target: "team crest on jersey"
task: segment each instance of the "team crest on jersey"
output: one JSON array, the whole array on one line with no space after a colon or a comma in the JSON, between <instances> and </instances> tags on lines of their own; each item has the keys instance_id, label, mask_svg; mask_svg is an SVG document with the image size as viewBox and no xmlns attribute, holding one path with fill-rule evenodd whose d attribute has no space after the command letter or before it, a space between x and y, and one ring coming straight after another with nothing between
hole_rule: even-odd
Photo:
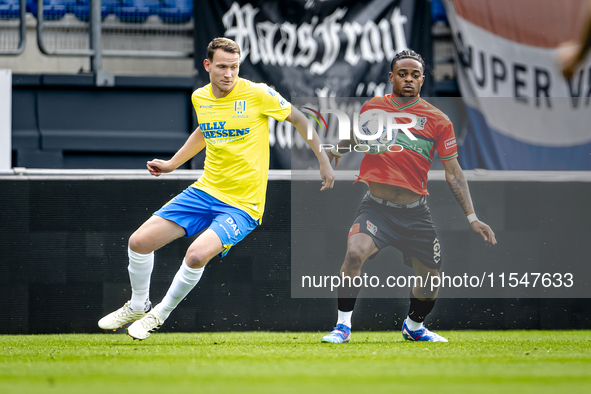
<instances>
[{"instance_id":1,"label":"team crest on jersey","mask_svg":"<svg viewBox=\"0 0 591 394\"><path fill-rule=\"evenodd\" d=\"M427 121L427 118L425 117L417 117L417 122L415 126L413 128L417 130L423 130Z\"/></svg>"},{"instance_id":2,"label":"team crest on jersey","mask_svg":"<svg viewBox=\"0 0 591 394\"><path fill-rule=\"evenodd\" d=\"M234 108L235 112L239 115L243 114L246 110L246 100L236 100L234 104Z\"/></svg>"},{"instance_id":3,"label":"team crest on jersey","mask_svg":"<svg viewBox=\"0 0 591 394\"><path fill-rule=\"evenodd\" d=\"M372 223L368 220L366 221L367 229L367 230L375 236L377 234L378 228L377 226Z\"/></svg>"}]
</instances>

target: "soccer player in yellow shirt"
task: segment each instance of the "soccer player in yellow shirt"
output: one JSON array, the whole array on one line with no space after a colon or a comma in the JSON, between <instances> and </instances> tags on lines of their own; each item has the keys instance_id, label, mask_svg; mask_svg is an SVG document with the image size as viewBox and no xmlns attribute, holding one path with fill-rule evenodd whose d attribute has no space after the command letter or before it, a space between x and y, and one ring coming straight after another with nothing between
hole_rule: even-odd
<instances>
[{"instance_id":1,"label":"soccer player in yellow shirt","mask_svg":"<svg viewBox=\"0 0 591 394\"><path fill-rule=\"evenodd\" d=\"M156 176L173 171L205 148L207 153L202 177L155 213L133 233L129 240L129 272L132 289L131 299L121 308L102 318L97 324L104 330L114 330L134 321L126 330L132 338L143 340L160 327L170 314L200 280L205 266L215 255L225 256L231 247L246 237L260 222L264 211L269 162L269 145L268 118L291 122L308 143L319 160L322 190L333 188L334 174L326 153L320 149L320 141L315 131L311 140L306 139L307 121L303 114L267 85L239 78L240 48L234 41L226 38L216 38L208 46L204 66L210 77L211 83L193 92L192 99L200 125L170 160L155 159L146 163L150 174ZM154 251L182 236L190 237L203 231L189 247L179 270L162 302L152 308L149 299L150 278L154 263Z\"/></svg>"}]
</instances>

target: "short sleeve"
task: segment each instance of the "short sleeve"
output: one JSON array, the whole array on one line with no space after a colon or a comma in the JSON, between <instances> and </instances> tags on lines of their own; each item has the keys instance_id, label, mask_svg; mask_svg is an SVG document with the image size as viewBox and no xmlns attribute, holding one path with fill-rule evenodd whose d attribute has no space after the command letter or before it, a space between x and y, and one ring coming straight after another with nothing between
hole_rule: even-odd
<instances>
[{"instance_id":1,"label":"short sleeve","mask_svg":"<svg viewBox=\"0 0 591 394\"><path fill-rule=\"evenodd\" d=\"M285 120L291 113L291 104L285 99L277 92L273 89L263 84L263 93L262 97L261 106L262 114L273 118L280 122Z\"/></svg>"},{"instance_id":2,"label":"short sleeve","mask_svg":"<svg viewBox=\"0 0 591 394\"><path fill-rule=\"evenodd\" d=\"M437 139L437 143L436 148L439 157L441 161L445 161L453 159L458 156L457 143L454 131L453 124L448 121L441 125L442 129Z\"/></svg>"},{"instance_id":3,"label":"short sleeve","mask_svg":"<svg viewBox=\"0 0 591 394\"><path fill-rule=\"evenodd\" d=\"M198 92L196 89L192 94L191 98L192 104L194 108L196 116L198 115L198 109L200 105L199 103Z\"/></svg>"}]
</instances>

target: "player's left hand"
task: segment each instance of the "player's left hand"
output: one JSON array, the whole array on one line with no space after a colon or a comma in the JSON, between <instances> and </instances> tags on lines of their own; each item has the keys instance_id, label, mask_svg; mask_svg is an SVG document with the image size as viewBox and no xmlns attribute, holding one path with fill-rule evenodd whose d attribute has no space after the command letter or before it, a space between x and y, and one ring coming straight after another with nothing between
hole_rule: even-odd
<instances>
[{"instance_id":1,"label":"player's left hand","mask_svg":"<svg viewBox=\"0 0 591 394\"><path fill-rule=\"evenodd\" d=\"M334 185L335 175L330 162L320 161L320 174L323 181L321 191L333 188Z\"/></svg>"},{"instance_id":2,"label":"player's left hand","mask_svg":"<svg viewBox=\"0 0 591 394\"><path fill-rule=\"evenodd\" d=\"M338 166L339 161L340 157L333 154L330 149L326 149L325 151L327 155L330 164L331 162L332 164L333 158L335 161L334 168L336 169Z\"/></svg>"},{"instance_id":3,"label":"player's left hand","mask_svg":"<svg viewBox=\"0 0 591 394\"><path fill-rule=\"evenodd\" d=\"M471 226L474 232L478 233L484 241L487 241L494 245L497 243L493 230L485 223L479 220L477 220L473 222L472 221Z\"/></svg>"}]
</instances>

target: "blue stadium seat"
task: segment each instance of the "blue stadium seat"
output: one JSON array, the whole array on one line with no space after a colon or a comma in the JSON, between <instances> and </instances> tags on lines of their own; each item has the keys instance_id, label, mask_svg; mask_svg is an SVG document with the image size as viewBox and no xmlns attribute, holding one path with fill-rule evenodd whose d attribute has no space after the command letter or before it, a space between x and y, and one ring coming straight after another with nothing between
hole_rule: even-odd
<instances>
[{"instance_id":1,"label":"blue stadium seat","mask_svg":"<svg viewBox=\"0 0 591 394\"><path fill-rule=\"evenodd\" d=\"M20 0L0 0L0 19L15 19L20 17Z\"/></svg>"},{"instance_id":2,"label":"blue stadium seat","mask_svg":"<svg viewBox=\"0 0 591 394\"><path fill-rule=\"evenodd\" d=\"M101 5L101 14L102 18L106 18L109 14L114 14L116 9L122 5L123 1L121 0L102 0ZM84 0L87 1L89 0Z\"/></svg>"},{"instance_id":3,"label":"blue stadium seat","mask_svg":"<svg viewBox=\"0 0 591 394\"><path fill-rule=\"evenodd\" d=\"M67 12L75 15L79 20L84 21L88 21L90 16L89 0L80 0L69 3L67 8Z\"/></svg>"},{"instance_id":4,"label":"blue stadium seat","mask_svg":"<svg viewBox=\"0 0 591 394\"><path fill-rule=\"evenodd\" d=\"M34 0L26 0L26 11L35 15L36 15L37 9L37 2Z\"/></svg>"},{"instance_id":5,"label":"blue stadium seat","mask_svg":"<svg viewBox=\"0 0 591 394\"><path fill-rule=\"evenodd\" d=\"M90 17L90 0L73 0L67 7L68 12L74 14L79 20L84 21L88 21ZM109 14L113 14L115 9L121 6L121 1L117 0L101 0L101 19L105 19Z\"/></svg>"},{"instance_id":6,"label":"blue stadium seat","mask_svg":"<svg viewBox=\"0 0 591 394\"><path fill-rule=\"evenodd\" d=\"M44 20L59 20L63 18L66 13L66 6L64 0L43 0L43 14ZM27 12L31 12L37 18L37 2L34 0L33 1L27 0Z\"/></svg>"},{"instance_id":7,"label":"blue stadium seat","mask_svg":"<svg viewBox=\"0 0 591 394\"><path fill-rule=\"evenodd\" d=\"M101 0L101 14L102 20L111 14L115 14L121 22L132 23L144 23L150 15L158 15L166 23L187 23L193 16L193 0ZM73 14L80 20L89 21L90 0L43 0L44 8L43 14L45 20L59 20L67 13ZM0 0L0 17L18 18L19 12L19 0ZM27 11L37 17L37 0L27 0Z\"/></svg>"},{"instance_id":8,"label":"blue stadium seat","mask_svg":"<svg viewBox=\"0 0 591 394\"><path fill-rule=\"evenodd\" d=\"M431 4L432 22L432 23L443 22L447 24L448 24L448 21L445 9L442 3L442 0L432 0Z\"/></svg>"},{"instance_id":9,"label":"blue stadium seat","mask_svg":"<svg viewBox=\"0 0 591 394\"><path fill-rule=\"evenodd\" d=\"M193 16L193 0L161 0L161 7L159 11L159 15L163 22L168 23L185 23L189 21Z\"/></svg>"},{"instance_id":10,"label":"blue stadium seat","mask_svg":"<svg viewBox=\"0 0 591 394\"><path fill-rule=\"evenodd\" d=\"M123 5L114 12L122 22L133 23L144 23L150 15L157 14L157 9L160 7L159 0L124 0Z\"/></svg>"}]
</instances>

